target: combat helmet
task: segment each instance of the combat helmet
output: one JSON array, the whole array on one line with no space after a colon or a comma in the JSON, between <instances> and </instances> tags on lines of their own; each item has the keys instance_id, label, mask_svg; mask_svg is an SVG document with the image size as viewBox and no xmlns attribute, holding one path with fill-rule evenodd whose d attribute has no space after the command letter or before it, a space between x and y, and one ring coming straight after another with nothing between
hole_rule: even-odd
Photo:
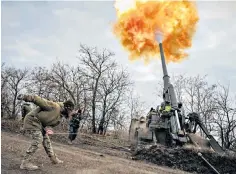
<instances>
[{"instance_id":1,"label":"combat helmet","mask_svg":"<svg viewBox=\"0 0 236 174\"><path fill-rule=\"evenodd\" d=\"M70 100L68 100L63 103L65 108L70 109L72 109L70 110L74 109L74 103Z\"/></svg>"}]
</instances>

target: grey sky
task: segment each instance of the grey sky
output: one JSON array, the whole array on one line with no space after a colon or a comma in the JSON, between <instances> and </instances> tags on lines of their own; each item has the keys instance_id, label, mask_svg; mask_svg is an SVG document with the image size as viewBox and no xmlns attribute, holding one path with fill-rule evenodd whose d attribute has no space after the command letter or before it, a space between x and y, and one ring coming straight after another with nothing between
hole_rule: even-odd
<instances>
[{"instance_id":1,"label":"grey sky","mask_svg":"<svg viewBox=\"0 0 236 174\"><path fill-rule=\"evenodd\" d=\"M80 43L86 44L90 46L96 46L100 48L108 48L115 52L117 61L128 68L136 85L135 90L141 95L143 100L151 107L151 105L157 106L156 96L154 95L158 80L162 78L162 72L159 59L153 61L148 65L144 65L142 61L130 62L128 59L128 55L111 32L112 23L116 21L116 16L113 1L87 2L80 1L78 2L2 2L2 62L21 68L27 66L49 66L58 59L70 64L75 64L77 51ZM202 1L197 3L200 17L197 31L194 39L192 48L189 51L190 57L181 63L176 64L170 63L168 69L170 74L176 74L185 73L191 75L204 74L208 74L208 79L211 83L220 82L226 84L230 82L231 86L231 90L235 92L236 86L236 61L235 57L236 53L236 22L235 18L236 14L236 2L231 1L227 2Z\"/></svg>"}]
</instances>

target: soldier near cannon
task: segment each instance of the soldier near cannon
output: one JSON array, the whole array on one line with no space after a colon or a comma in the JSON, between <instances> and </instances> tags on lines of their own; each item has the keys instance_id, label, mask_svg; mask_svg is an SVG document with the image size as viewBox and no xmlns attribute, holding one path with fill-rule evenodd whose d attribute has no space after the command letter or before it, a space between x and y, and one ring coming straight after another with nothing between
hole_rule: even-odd
<instances>
[{"instance_id":1,"label":"soldier near cannon","mask_svg":"<svg viewBox=\"0 0 236 174\"><path fill-rule=\"evenodd\" d=\"M20 95L16 98L19 100L23 100L26 102L30 102L34 103L37 107L27 114L24 119L24 124L23 128L31 134L32 138L32 142L30 146L26 151L20 166L21 169L34 170L38 169L38 166L31 164L30 160L37 150L40 144L42 143L45 150L48 156L53 164L63 163L63 161L59 160L53 150L49 136L52 132L49 127L54 127L59 124L63 116L67 117L73 112L74 106L73 102L69 100L64 102L53 102L42 98L36 95Z\"/></svg>"},{"instance_id":2,"label":"soldier near cannon","mask_svg":"<svg viewBox=\"0 0 236 174\"><path fill-rule=\"evenodd\" d=\"M72 144L72 142L76 139L78 132L79 126L80 128L80 123L83 118L81 109L78 109L77 111L72 114L71 113L71 117L69 123L69 129L68 144Z\"/></svg>"}]
</instances>

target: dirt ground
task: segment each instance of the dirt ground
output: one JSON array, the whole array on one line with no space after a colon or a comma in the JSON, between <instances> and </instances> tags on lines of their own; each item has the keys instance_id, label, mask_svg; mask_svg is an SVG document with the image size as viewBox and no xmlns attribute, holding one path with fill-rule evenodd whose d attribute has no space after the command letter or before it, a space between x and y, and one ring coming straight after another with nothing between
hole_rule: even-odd
<instances>
[{"instance_id":1,"label":"dirt ground","mask_svg":"<svg viewBox=\"0 0 236 174\"><path fill-rule=\"evenodd\" d=\"M1 174L28 174L32 173L37 174L100 174L144 174L157 174L155 173L164 174L175 174L187 173L179 170L175 170L140 161L134 161L130 159L130 154L127 153L118 149L113 149L108 147L104 148L97 146L92 146L93 143L86 143L86 141L72 145L68 145L60 143L52 142L54 149L59 158L65 162L62 164L53 165L51 164L42 147L36 152L36 154L32 160L36 164L41 167L40 169L32 172L24 170L20 170L19 168L21 161L22 156L29 145L29 138L20 134L11 133L2 131L1 134L1 160Z\"/></svg>"}]
</instances>

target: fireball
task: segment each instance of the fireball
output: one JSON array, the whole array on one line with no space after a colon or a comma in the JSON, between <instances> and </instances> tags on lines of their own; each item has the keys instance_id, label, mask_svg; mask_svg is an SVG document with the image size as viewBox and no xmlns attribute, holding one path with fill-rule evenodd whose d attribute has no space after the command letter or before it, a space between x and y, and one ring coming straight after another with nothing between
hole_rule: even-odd
<instances>
[{"instance_id":1,"label":"fireball","mask_svg":"<svg viewBox=\"0 0 236 174\"><path fill-rule=\"evenodd\" d=\"M115 7L117 16L117 20L114 26L113 31L114 33L120 41L122 45L129 53L129 59L132 60L142 59L147 62L154 58L159 57L159 49L158 44L156 40L156 33L160 31L163 35L162 38L163 42L163 46L167 62L176 62L180 61L189 55L184 51L192 46L192 39L196 30L197 23L199 19L197 10L195 2L191 1L167 1L161 0L163 1L154 0L150 1L146 0L117 0L115 3Z\"/></svg>"}]
</instances>

